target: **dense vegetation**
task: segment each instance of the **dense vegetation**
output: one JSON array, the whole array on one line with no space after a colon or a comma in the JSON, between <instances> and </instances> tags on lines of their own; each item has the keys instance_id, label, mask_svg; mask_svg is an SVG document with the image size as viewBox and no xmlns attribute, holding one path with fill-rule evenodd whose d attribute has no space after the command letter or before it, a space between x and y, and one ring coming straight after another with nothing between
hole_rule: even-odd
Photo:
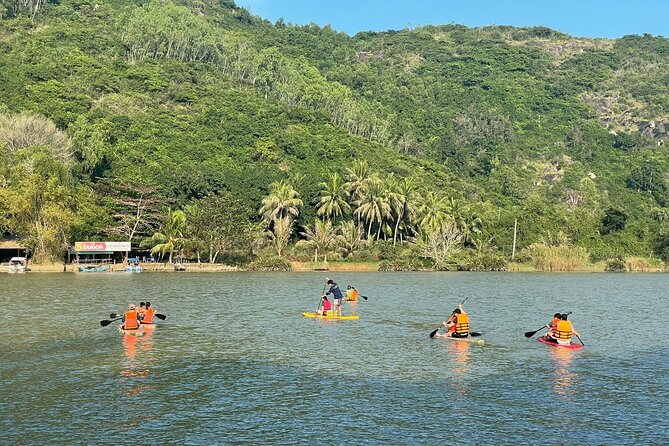
<instances>
[{"instance_id":1,"label":"dense vegetation","mask_svg":"<svg viewBox=\"0 0 669 446\"><path fill-rule=\"evenodd\" d=\"M668 157L664 143L669 135L669 39L645 35L614 40L578 39L543 28L438 26L349 36L327 27L270 24L228 1L88 1L1 0L0 9L0 233L22 237L38 262L59 259L74 240L96 239L132 240L171 260L175 252L191 259L285 266L285 259L331 258L383 260L382 269L448 268L499 269L514 256L540 269L567 270L601 260L617 271L620 265L669 260ZM518 223L516 252L513 245L515 219Z\"/></svg>"}]
</instances>

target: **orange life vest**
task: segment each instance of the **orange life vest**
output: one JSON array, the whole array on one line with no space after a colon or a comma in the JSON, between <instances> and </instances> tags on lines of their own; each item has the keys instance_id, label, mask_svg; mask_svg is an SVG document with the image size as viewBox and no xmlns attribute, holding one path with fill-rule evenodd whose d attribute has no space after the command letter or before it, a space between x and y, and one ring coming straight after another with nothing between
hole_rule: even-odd
<instances>
[{"instance_id":1,"label":"orange life vest","mask_svg":"<svg viewBox=\"0 0 669 446\"><path fill-rule=\"evenodd\" d=\"M551 331L554 335L555 334L557 330L557 326L561 319L555 318L554 318L551 324Z\"/></svg>"},{"instance_id":2,"label":"orange life vest","mask_svg":"<svg viewBox=\"0 0 669 446\"><path fill-rule=\"evenodd\" d=\"M350 299L352 301L357 301L358 295L358 294L357 290L353 289L351 292Z\"/></svg>"},{"instance_id":3,"label":"orange life vest","mask_svg":"<svg viewBox=\"0 0 669 446\"><path fill-rule=\"evenodd\" d=\"M571 321L565 320L560 320L557 324L556 329L554 333L554 338L562 340L571 340L572 336L572 325Z\"/></svg>"},{"instance_id":4,"label":"orange life vest","mask_svg":"<svg viewBox=\"0 0 669 446\"><path fill-rule=\"evenodd\" d=\"M455 326L455 333L462 334L467 334L469 331L469 319L466 313L455 314L455 320L454 318Z\"/></svg>"},{"instance_id":5,"label":"orange life vest","mask_svg":"<svg viewBox=\"0 0 669 446\"><path fill-rule=\"evenodd\" d=\"M154 317L154 311L153 307L149 307L143 314L143 316L141 322L143 324L149 324L153 323Z\"/></svg>"},{"instance_id":6,"label":"orange life vest","mask_svg":"<svg viewBox=\"0 0 669 446\"><path fill-rule=\"evenodd\" d=\"M135 329L139 328L139 325L138 314L136 310L130 310L125 313L125 316L124 329Z\"/></svg>"}]
</instances>

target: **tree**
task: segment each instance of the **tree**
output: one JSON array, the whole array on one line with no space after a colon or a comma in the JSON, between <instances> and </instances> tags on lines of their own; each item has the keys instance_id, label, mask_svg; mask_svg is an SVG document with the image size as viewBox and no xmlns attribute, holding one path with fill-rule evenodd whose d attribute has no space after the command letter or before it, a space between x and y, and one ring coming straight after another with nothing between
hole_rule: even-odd
<instances>
[{"instance_id":1,"label":"tree","mask_svg":"<svg viewBox=\"0 0 669 446\"><path fill-rule=\"evenodd\" d=\"M323 182L319 184L321 197L317 206L316 216L332 218L333 223L337 217L343 216L350 212L351 208L347 201L348 197L348 193L345 188L341 178L337 172L333 173L328 182Z\"/></svg>"},{"instance_id":2,"label":"tree","mask_svg":"<svg viewBox=\"0 0 669 446\"><path fill-rule=\"evenodd\" d=\"M276 250L278 256L282 257L292 234L293 221L288 217L284 218L280 218L274 222L273 230L271 231L267 230L266 232L270 241Z\"/></svg>"},{"instance_id":3,"label":"tree","mask_svg":"<svg viewBox=\"0 0 669 446\"><path fill-rule=\"evenodd\" d=\"M268 224L283 219L289 218L294 219L299 215L299 209L303 204L298 194L291 185L284 180L273 182L270 186L270 193L261 201L261 207L259 212L263 219Z\"/></svg>"},{"instance_id":4,"label":"tree","mask_svg":"<svg viewBox=\"0 0 669 446\"><path fill-rule=\"evenodd\" d=\"M64 150L69 145L55 129L50 121L27 117L17 119L4 117L0 125L0 158L3 162L0 172L2 183L0 190L0 208L4 215L0 217L0 221L10 232L23 238L37 263L61 260L70 243L70 238L75 228L83 223L92 207L87 190L77 184L72 174L71 161ZM31 127L37 134L31 135Z\"/></svg>"},{"instance_id":5,"label":"tree","mask_svg":"<svg viewBox=\"0 0 669 446\"><path fill-rule=\"evenodd\" d=\"M371 239L371 230L374 223L378 224L377 240L379 236L384 219L390 217L390 206L387 196L387 192L383 183L377 175L373 175L364 184L358 193L359 198L356 200L357 208L354 213L368 223L367 239Z\"/></svg>"},{"instance_id":6,"label":"tree","mask_svg":"<svg viewBox=\"0 0 669 446\"><path fill-rule=\"evenodd\" d=\"M363 246L363 229L360 225L356 225L355 222L349 220L341 223L338 228L337 243L345 258L354 254Z\"/></svg>"},{"instance_id":7,"label":"tree","mask_svg":"<svg viewBox=\"0 0 669 446\"><path fill-rule=\"evenodd\" d=\"M309 227L308 226L303 234L307 239L300 242L314 248L314 262L318 262L319 253L324 256L324 261L327 262L327 255L331 250L337 240L336 233L330 221L323 221L316 219L314 224L314 228Z\"/></svg>"},{"instance_id":8,"label":"tree","mask_svg":"<svg viewBox=\"0 0 669 446\"><path fill-rule=\"evenodd\" d=\"M420 228L417 236L413 240L415 246L423 257L432 259L436 269L440 270L445 268L448 260L451 256L460 250L462 241L464 234L458 229L457 225L451 217L442 220L435 226L427 225Z\"/></svg>"},{"instance_id":9,"label":"tree","mask_svg":"<svg viewBox=\"0 0 669 446\"><path fill-rule=\"evenodd\" d=\"M393 245L397 244L396 243L401 224L411 225L416 217L418 194L413 178L405 178L398 182L394 180L394 177L390 176L388 180L389 200L390 205L395 218L395 226L393 234Z\"/></svg>"},{"instance_id":10,"label":"tree","mask_svg":"<svg viewBox=\"0 0 669 446\"><path fill-rule=\"evenodd\" d=\"M263 198L259 212L263 216L263 221L270 233L270 239L277 250L278 255L282 256L285 249L292 234L293 223L295 218L299 215L299 208L304 204L297 193L292 186L283 180L270 184L270 191L269 195Z\"/></svg>"},{"instance_id":11,"label":"tree","mask_svg":"<svg viewBox=\"0 0 669 446\"><path fill-rule=\"evenodd\" d=\"M193 241L200 242L201 249L208 252L208 262L212 264L216 262L219 255L224 251L250 248L252 236L251 211L238 199L227 193L209 196L197 201L185 208L189 225L189 232L192 236Z\"/></svg>"},{"instance_id":12,"label":"tree","mask_svg":"<svg viewBox=\"0 0 669 446\"><path fill-rule=\"evenodd\" d=\"M418 211L419 219L419 224L421 228L438 229L448 216L447 212L448 208L445 198L437 196L434 192L428 191L420 202L420 206Z\"/></svg>"},{"instance_id":13,"label":"tree","mask_svg":"<svg viewBox=\"0 0 669 446\"><path fill-rule=\"evenodd\" d=\"M158 232L154 233L152 237L146 242L151 247L151 254L154 255L158 254L162 257L169 253L168 263L173 263L173 256L174 252L183 249L186 239L184 234L187 227L187 220L186 215L181 209L173 212L169 210L167 221Z\"/></svg>"},{"instance_id":14,"label":"tree","mask_svg":"<svg viewBox=\"0 0 669 446\"><path fill-rule=\"evenodd\" d=\"M352 204L359 199L361 190L369 179L371 174L367 160L362 159L354 160L352 167L346 169L346 179L345 188L349 195Z\"/></svg>"},{"instance_id":15,"label":"tree","mask_svg":"<svg viewBox=\"0 0 669 446\"><path fill-rule=\"evenodd\" d=\"M165 205L165 200L161 199L153 187L132 183L117 181L109 179L102 179L96 186L97 193L106 201L106 205L115 224L105 227L105 233L122 236L126 240L132 242L137 234L147 234L156 228L159 224L161 217L160 207Z\"/></svg>"}]
</instances>

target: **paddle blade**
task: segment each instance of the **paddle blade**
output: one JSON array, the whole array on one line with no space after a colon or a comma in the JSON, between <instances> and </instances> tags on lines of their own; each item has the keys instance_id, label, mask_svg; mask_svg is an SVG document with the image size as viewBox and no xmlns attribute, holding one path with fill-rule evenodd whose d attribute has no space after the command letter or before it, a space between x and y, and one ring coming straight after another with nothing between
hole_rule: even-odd
<instances>
[{"instance_id":1,"label":"paddle blade","mask_svg":"<svg viewBox=\"0 0 669 446\"><path fill-rule=\"evenodd\" d=\"M482 334L478 332L471 332L468 334L472 337L477 337L482 336Z\"/></svg>"},{"instance_id":2,"label":"paddle blade","mask_svg":"<svg viewBox=\"0 0 669 446\"><path fill-rule=\"evenodd\" d=\"M436 329L430 333L429 337L432 338L434 337L439 330L439 329L440 328Z\"/></svg>"},{"instance_id":3,"label":"paddle blade","mask_svg":"<svg viewBox=\"0 0 669 446\"><path fill-rule=\"evenodd\" d=\"M100 323L101 326L104 327L112 323L114 321L112 320L101 320Z\"/></svg>"},{"instance_id":4,"label":"paddle blade","mask_svg":"<svg viewBox=\"0 0 669 446\"><path fill-rule=\"evenodd\" d=\"M365 300L368 300L368 297L363 295L360 296Z\"/></svg>"},{"instance_id":5,"label":"paddle blade","mask_svg":"<svg viewBox=\"0 0 669 446\"><path fill-rule=\"evenodd\" d=\"M168 317L166 315L162 314L155 314L155 316L159 319L164 320Z\"/></svg>"},{"instance_id":6,"label":"paddle blade","mask_svg":"<svg viewBox=\"0 0 669 446\"><path fill-rule=\"evenodd\" d=\"M111 318L116 318L120 316L121 316L121 315L114 313L112 313L108 316Z\"/></svg>"}]
</instances>

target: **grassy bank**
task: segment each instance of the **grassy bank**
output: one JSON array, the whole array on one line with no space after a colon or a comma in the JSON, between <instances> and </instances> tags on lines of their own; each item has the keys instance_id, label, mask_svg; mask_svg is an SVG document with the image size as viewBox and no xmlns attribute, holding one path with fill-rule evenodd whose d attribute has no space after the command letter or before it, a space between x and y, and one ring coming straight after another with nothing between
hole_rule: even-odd
<instances>
[{"instance_id":1,"label":"grassy bank","mask_svg":"<svg viewBox=\"0 0 669 446\"><path fill-rule=\"evenodd\" d=\"M306 262L292 261L289 262L293 272L312 272L316 271L331 272L375 272L379 271L380 262L376 261L360 262ZM196 263L182 264L185 269L181 272L232 272L247 271L246 268L222 264ZM664 263L651 264L647 262L642 262L635 258L624 263L620 272L667 272L667 267ZM78 272L77 266L73 264L59 264L29 264L30 272L48 272L52 273L69 272ZM606 261L583 265L569 272L608 272L609 265ZM142 263L143 272L171 272L175 271L174 265L163 263ZM507 268L507 272L551 272L538 270L531 264L526 263L510 262ZM123 264L110 265L110 272L124 272ZM1 272L6 272L7 268L2 268Z\"/></svg>"}]
</instances>

